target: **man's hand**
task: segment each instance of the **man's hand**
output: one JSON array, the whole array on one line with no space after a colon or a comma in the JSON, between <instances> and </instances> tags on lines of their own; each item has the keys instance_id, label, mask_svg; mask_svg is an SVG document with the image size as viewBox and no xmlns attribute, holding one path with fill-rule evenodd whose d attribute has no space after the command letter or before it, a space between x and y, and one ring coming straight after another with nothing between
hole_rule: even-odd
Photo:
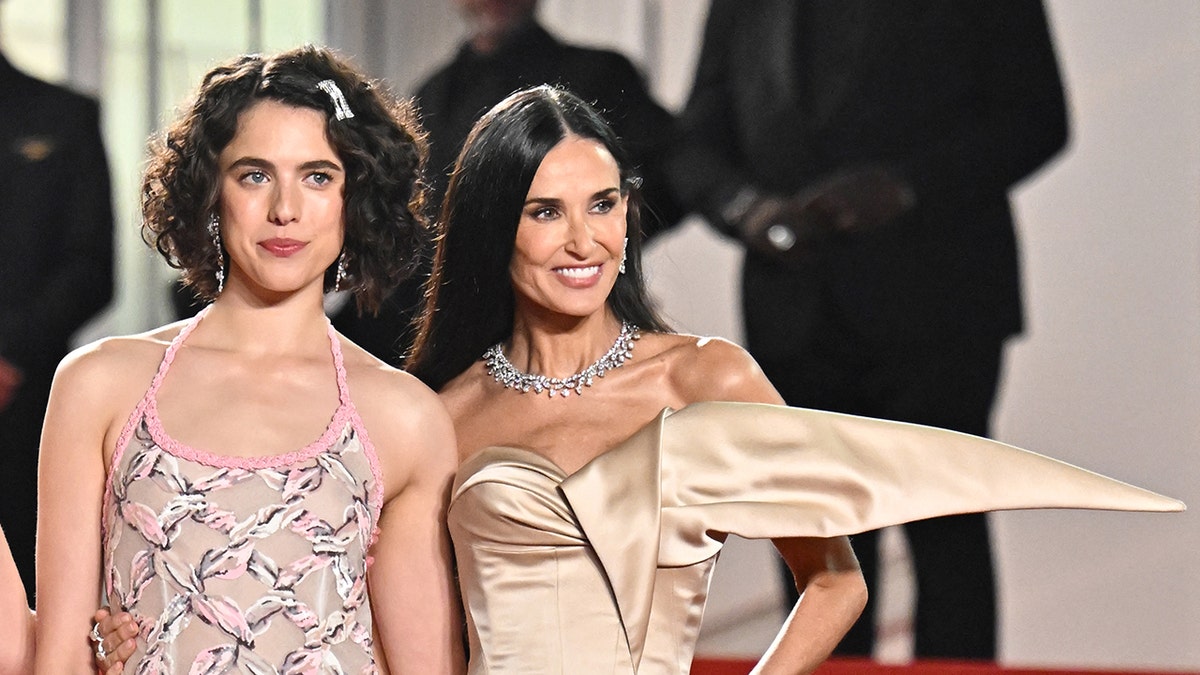
<instances>
[{"instance_id":1,"label":"man's hand","mask_svg":"<svg viewBox=\"0 0 1200 675\"><path fill-rule=\"evenodd\" d=\"M826 214L816 209L805 197L799 195L790 199L771 196L758 198L750 207L737 226L742 239L748 247L766 256L785 262L800 259L816 245L833 233L833 223Z\"/></svg>"},{"instance_id":2,"label":"man's hand","mask_svg":"<svg viewBox=\"0 0 1200 675\"><path fill-rule=\"evenodd\" d=\"M892 172L880 167L863 167L835 174L804 191L809 197L807 205L825 215L836 230L846 232L859 232L873 230L885 225L915 205L915 195L908 184Z\"/></svg>"}]
</instances>

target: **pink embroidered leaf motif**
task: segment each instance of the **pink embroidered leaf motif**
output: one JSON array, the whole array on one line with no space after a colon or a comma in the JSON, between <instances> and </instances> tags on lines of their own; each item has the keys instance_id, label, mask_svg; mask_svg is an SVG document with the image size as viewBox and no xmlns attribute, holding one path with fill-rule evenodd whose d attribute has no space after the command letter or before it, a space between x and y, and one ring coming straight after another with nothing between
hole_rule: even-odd
<instances>
[{"instance_id":1,"label":"pink embroidered leaf motif","mask_svg":"<svg viewBox=\"0 0 1200 675\"><path fill-rule=\"evenodd\" d=\"M275 615L285 611L288 603L279 595L272 593L261 598L252 605L245 613L245 617L251 632L257 636L262 634L270 625L270 621Z\"/></svg>"},{"instance_id":2,"label":"pink embroidered leaf motif","mask_svg":"<svg viewBox=\"0 0 1200 675\"><path fill-rule=\"evenodd\" d=\"M148 644L155 645L173 643L177 636L190 622L190 615L187 611L190 603L187 596L176 595L168 604L161 614L157 623L153 626L147 639Z\"/></svg>"},{"instance_id":3,"label":"pink embroidered leaf motif","mask_svg":"<svg viewBox=\"0 0 1200 675\"><path fill-rule=\"evenodd\" d=\"M146 447L145 452L137 453L132 459L127 470L127 482L131 482L144 479L150 476L162 452L157 446Z\"/></svg>"},{"instance_id":4,"label":"pink embroidered leaf motif","mask_svg":"<svg viewBox=\"0 0 1200 675\"><path fill-rule=\"evenodd\" d=\"M276 492L282 492L289 473L288 471L283 471L275 469L268 469L257 472L258 477L272 490Z\"/></svg>"},{"instance_id":5,"label":"pink embroidered leaf motif","mask_svg":"<svg viewBox=\"0 0 1200 675\"><path fill-rule=\"evenodd\" d=\"M326 555L339 555L345 553L350 546L359 538L359 529L351 516L350 520L345 521L331 536L323 536L317 537L312 540L314 552ZM348 509L347 514L353 514Z\"/></svg>"},{"instance_id":6,"label":"pink embroidered leaf motif","mask_svg":"<svg viewBox=\"0 0 1200 675\"><path fill-rule=\"evenodd\" d=\"M373 636L371 632L370 627L359 622L355 622L350 631L350 639L356 644L365 650L370 651L373 647Z\"/></svg>"},{"instance_id":7,"label":"pink embroidered leaf motif","mask_svg":"<svg viewBox=\"0 0 1200 675\"><path fill-rule=\"evenodd\" d=\"M191 488L197 492L205 493L234 486L255 476L253 472L237 468L222 468L215 472L194 482Z\"/></svg>"},{"instance_id":8,"label":"pink embroidered leaf motif","mask_svg":"<svg viewBox=\"0 0 1200 675\"><path fill-rule=\"evenodd\" d=\"M173 659L169 651L157 651L153 653L147 653L146 657L141 660L136 671L136 675L161 675L175 672Z\"/></svg>"},{"instance_id":9,"label":"pink embroidered leaf motif","mask_svg":"<svg viewBox=\"0 0 1200 675\"><path fill-rule=\"evenodd\" d=\"M124 587L122 577L118 568L117 564L113 563L110 555L105 557L104 563L105 567L104 573L105 583L104 594L106 598L115 595L120 595L121 591Z\"/></svg>"},{"instance_id":10,"label":"pink embroidered leaf motif","mask_svg":"<svg viewBox=\"0 0 1200 675\"><path fill-rule=\"evenodd\" d=\"M344 598L344 603L343 607L348 611L353 611L362 606L367 599L368 588L365 573L355 578L349 591Z\"/></svg>"},{"instance_id":11,"label":"pink embroidered leaf motif","mask_svg":"<svg viewBox=\"0 0 1200 675\"><path fill-rule=\"evenodd\" d=\"M254 550L251 555L247 564L247 569L251 576L269 587L274 588L278 586L279 570L278 566L273 559L258 550Z\"/></svg>"},{"instance_id":12,"label":"pink embroidered leaf motif","mask_svg":"<svg viewBox=\"0 0 1200 675\"><path fill-rule=\"evenodd\" d=\"M240 659L239 666L244 669L246 675L278 675L277 669L270 663L253 650L241 649L239 655Z\"/></svg>"},{"instance_id":13,"label":"pink embroidered leaf motif","mask_svg":"<svg viewBox=\"0 0 1200 675\"><path fill-rule=\"evenodd\" d=\"M249 559L254 550L249 540L243 539L231 543L228 547L206 551L200 563L196 569L196 575L203 580L218 578L230 580L240 577L246 570Z\"/></svg>"},{"instance_id":14,"label":"pink embroidered leaf motif","mask_svg":"<svg viewBox=\"0 0 1200 675\"><path fill-rule=\"evenodd\" d=\"M327 556L317 555L309 555L293 562L280 572L277 584L279 588L291 588L314 570L324 568L330 564L331 558Z\"/></svg>"},{"instance_id":15,"label":"pink embroidered leaf motif","mask_svg":"<svg viewBox=\"0 0 1200 675\"><path fill-rule=\"evenodd\" d=\"M287 518L288 506L281 504L274 504L261 509L253 516L241 522L231 533L231 538L237 538L242 537L256 539L265 538L278 531L282 523Z\"/></svg>"},{"instance_id":16,"label":"pink embroidered leaf motif","mask_svg":"<svg viewBox=\"0 0 1200 675\"><path fill-rule=\"evenodd\" d=\"M290 471L282 491L282 496L285 502L291 503L314 491L320 487L323 475L322 470L316 466L296 468Z\"/></svg>"},{"instance_id":17,"label":"pink embroidered leaf motif","mask_svg":"<svg viewBox=\"0 0 1200 675\"><path fill-rule=\"evenodd\" d=\"M287 604L284 611L284 616L293 624L306 633L318 627L320 623L320 619L314 611L305 604L293 601Z\"/></svg>"},{"instance_id":18,"label":"pink embroidered leaf motif","mask_svg":"<svg viewBox=\"0 0 1200 675\"><path fill-rule=\"evenodd\" d=\"M160 460L157 464L153 479L158 484L169 494L177 494L189 492L190 487L186 478L181 471L177 458L165 452L160 455Z\"/></svg>"},{"instance_id":19,"label":"pink embroidered leaf motif","mask_svg":"<svg viewBox=\"0 0 1200 675\"><path fill-rule=\"evenodd\" d=\"M356 498L353 504L353 514L352 518L354 523L358 529L358 538L364 547L368 547L373 543L374 527L374 522L369 510L365 503L361 500Z\"/></svg>"},{"instance_id":20,"label":"pink embroidered leaf motif","mask_svg":"<svg viewBox=\"0 0 1200 675\"><path fill-rule=\"evenodd\" d=\"M143 504L135 502L126 502L121 504L121 518L149 542L161 548L167 544L166 537L158 521L156 513L149 507Z\"/></svg>"},{"instance_id":21,"label":"pink embroidered leaf motif","mask_svg":"<svg viewBox=\"0 0 1200 675\"><path fill-rule=\"evenodd\" d=\"M351 594L355 583L358 577L353 569L351 570L345 556L340 556L333 561L332 570L334 573L337 592L344 604Z\"/></svg>"},{"instance_id":22,"label":"pink embroidered leaf motif","mask_svg":"<svg viewBox=\"0 0 1200 675\"><path fill-rule=\"evenodd\" d=\"M278 675L310 675L314 673L327 672L321 649L304 648L292 652L288 654L280 670Z\"/></svg>"},{"instance_id":23,"label":"pink embroidered leaf motif","mask_svg":"<svg viewBox=\"0 0 1200 675\"><path fill-rule=\"evenodd\" d=\"M189 671L189 675L222 675L233 672L237 663L237 647L233 645L223 645L205 650L199 653L193 662Z\"/></svg>"},{"instance_id":24,"label":"pink embroidered leaf motif","mask_svg":"<svg viewBox=\"0 0 1200 675\"><path fill-rule=\"evenodd\" d=\"M155 576L154 563L154 553L148 549L143 549L134 555L130 568L130 578L129 589L122 598L123 606L131 607L137 605L146 586Z\"/></svg>"},{"instance_id":25,"label":"pink embroidered leaf motif","mask_svg":"<svg viewBox=\"0 0 1200 675\"><path fill-rule=\"evenodd\" d=\"M322 642L328 645L337 644L342 642L346 639L353 622L350 620L345 612L338 611L330 614L326 619L323 628Z\"/></svg>"},{"instance_id":26,"label":"pink embroidered leaf motif","mask_svg":"<svg viewBox=\"0 0 1200 675\"><path fill-rule=\"evenodd\" d=\"M242 644L253 648L253 642L254 636L246 620L236 602L225 596L211 596L195 595L192 600L192 610L204 621L219 628Z\"/></svg>"},{"instance_id":27,"label":"pink embroidered leaf motif","mask_svg":"<svg viewBox=\"0 0 1200 675\"><path fill-rule=\"evenodd\" d=\"M349 487L353 490L358 488L358 482L340 458L331 453L324 453L316 457L317 462L322 468L326 472L341 483Z\"/></svg>"},{"instance_id":28,"label":"pink embroidered leaf motif","mask_svg":"<svg viewBox=\"0 0 1200 675\"><path fill-rule=\"evenodd\" d=\"M311 540L316 537L324 535L327 536L331 534L333 530L329 523L313 514L306 509L299 511L298 516L289 523L289 528L293 531Z\"/></svg>"},{"instance_id":29,"label":"pink embroidered leaf motif","mask_svg":"<svg viewBox=\"0 0 1200 675\"><path fill-rule=\"evenodd\" d=\"M191 514L204 506L203 497L189 494L175 497L165 506L158 519L161 527L168 542L173 541L178 535L180 523L191 516Z\"/></svg>"},{"instance_id":30,"label":"pink embroidered leaf motif","mask_svg":"<svg viewBox=\"0 0 1200 675\"><path fill-rule=\"evenodd\" d=\"M360 673L379 675L373 660L369 593L365 577L366 549L378 526L377 460L356 436L358 420L352 414L340 418L341 436L315 454L293 453L273 466L214 466L169 442L158 447L145 427L134 431L144 440L130 442L112 478L105 506L105 580L108 597L134 614L144 645L130 662L130 671L146 675L238 673L253 675ZM254 642L272 645L272 654L291 652L285 665L254 651ZM169 439L161 429L153 429L158 438Z\"/></svg>"},{"instance_id":31,"label":"pink embroidered leaf motif","mask_svg":"<svg viewBox=\"0 0 1200 675\"><path fill-rule=\"evenodd\" d=\"M193 520L203 524L216 531L226 534L230 532L237 523L236 514L228 510L218 509L211 504L205 504L205 507L193 515Z\"/></svg>"}]
</instances>

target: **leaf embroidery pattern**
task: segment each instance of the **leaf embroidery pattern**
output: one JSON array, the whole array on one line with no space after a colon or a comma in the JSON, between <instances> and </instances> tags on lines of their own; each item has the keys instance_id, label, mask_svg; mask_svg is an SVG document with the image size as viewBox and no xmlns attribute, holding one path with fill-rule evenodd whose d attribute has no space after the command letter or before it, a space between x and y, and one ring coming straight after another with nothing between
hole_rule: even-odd
<instances>
[{"instance_id":1,"label":"leaf embroidery pattern","mask_svg":"<svg viewBox=\"0 0 1200 675\"><path fill-rule=\"evenodd\" d=\"M215 465L201 454L154 440L166 436L143 416L112 478L105 510L105 588L110 601L135 615L141 634L138 653L129 661L137 675L161 673L283 675L319 673L377 674L373 658L370 603L366 590L367 552L376 531L379 505L374 503L377 475L354 420L347 423L331 445L313 454L293 453L266 467Z\"/></svg>"}]
</instances>

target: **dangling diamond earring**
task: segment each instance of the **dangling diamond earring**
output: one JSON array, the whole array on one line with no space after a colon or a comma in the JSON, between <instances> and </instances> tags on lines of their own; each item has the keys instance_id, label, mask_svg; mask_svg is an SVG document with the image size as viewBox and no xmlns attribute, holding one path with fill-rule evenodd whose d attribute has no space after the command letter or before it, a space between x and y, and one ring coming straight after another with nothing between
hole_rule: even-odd
<instances>
[{"instance_id":1,"label":"dangling diamond earring","mask_svg":"<svg viewBox=\"0 0 1200 675\"><path fill-rule=\"evenodd\" d=\"M621 258L618 266L618 270L619 274L624 274L626 271L626 263L627 255L628 237L626 237L623 242L623 246Z\"/></svg>"},{"instance_id":2,"label":"dangling diamond earring","mask_svg":"<svg viewBox=\"0 0 1200 675\"><path fill-rule=\"evenodd\" d=\"M219 295L223 290L223 286L225 278L224 260L219 225L220 225L219 216L213 212L207 228L217 255L217 269L216 276L218 285L217 292Z\"/></svg>"},{"instance_id":3,"label":"dangling diamond earring","mask_svg":"<svg viewBox=\"0 0 1200 675\"><path fill-rule=\"evenodd\" d=\"M335 279L334 292L342 291L341 287L347 276L347 255L344 249L339 256L337 263Z\"/></svg>"}]
</instances>

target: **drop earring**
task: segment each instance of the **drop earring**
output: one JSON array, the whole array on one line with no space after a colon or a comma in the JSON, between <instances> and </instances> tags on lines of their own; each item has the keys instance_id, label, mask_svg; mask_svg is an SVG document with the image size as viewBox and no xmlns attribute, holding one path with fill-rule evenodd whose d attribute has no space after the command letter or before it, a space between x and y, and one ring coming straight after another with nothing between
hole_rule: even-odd
<instances>
[{"instance_id":1,"label":"drop earring","mask_svg":"<svg viewBox=\"0 0 1200 675\"><path fill-rule=\"evenodd\" d=\"M217 256L217 264L216 277L218 286L217 289L217 294L222 293L225 278L224 257L219 226L220 226L219 216L215 213L210 216L210 221L207 228Z\"/></svg>"},{"instance_id":2,"label":"drop earring","mask_svg":"<svg viewBox=\"0 0 1200 675\"><path fill-rule=\"evenodd\" d=\"M337 263L335 278L335 284L333 290L335 292L342 290L342 285L347 276L347 255L344 249L339 256Z\"/></svg>"},{"instance_id":3,"label":"drop earring","mask_svg":"<svg viewBox=\"0 0 1200 675\"><path fill-rule=\"evenodd\" d=\"M623 275L626 271L627 248L628 244L628 237L624 238L621 258L618 267L618 273Z\"/></svg>"}]
</instances>

